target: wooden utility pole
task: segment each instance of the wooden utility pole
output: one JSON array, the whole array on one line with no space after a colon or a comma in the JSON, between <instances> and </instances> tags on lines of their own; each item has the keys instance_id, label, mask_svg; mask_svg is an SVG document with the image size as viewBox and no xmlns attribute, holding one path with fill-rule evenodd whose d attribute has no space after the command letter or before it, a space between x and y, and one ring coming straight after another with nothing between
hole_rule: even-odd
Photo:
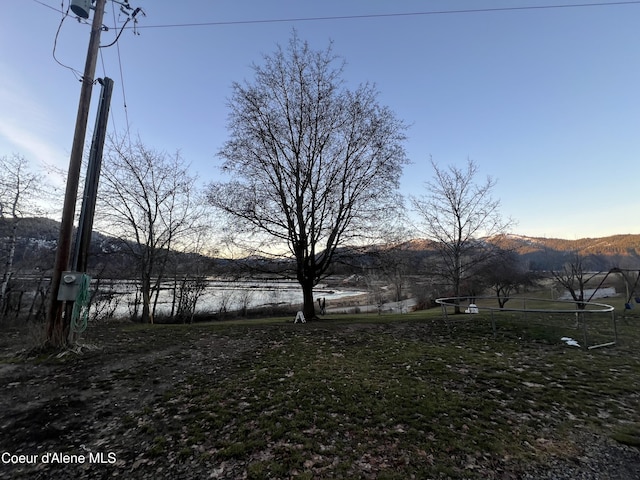
<instances>
[{"instance_id":1,"label":"wooden utility pole","mask_svg":"<svg viewBox=\"0 0 640 480\"><path fill-rule=\"evenodd\" d=\"M69 319L62 317L62 302L57 299L61 281L62 272L68 269L71 249L75 211L83 153L93 85L103 21L104 11L106 0L96 0L90 38L82 83L74 136L70 158L60 231L51 283L49 307L47 313L47 341L50 345L58 347L66 345L69 325Z\"/></svg>"}]
</instances>

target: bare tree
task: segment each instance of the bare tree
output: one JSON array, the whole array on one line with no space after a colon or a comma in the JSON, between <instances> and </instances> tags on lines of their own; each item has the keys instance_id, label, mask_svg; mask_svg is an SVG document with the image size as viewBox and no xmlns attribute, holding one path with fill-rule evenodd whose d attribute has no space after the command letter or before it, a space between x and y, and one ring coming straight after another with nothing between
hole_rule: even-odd
<instances>
[{"instance_id":1,"label":"bare tree","mask_svg":"<svg viewBox=\"0 0 640 480\"><path fill-rule=\"evenodd\" d=\"M18 224L23 217L37 215L40 211L36 200L41 197L43 190L43 176L30 168L29 163L25 157L17 154L0 157L0 219L9 225L9 236L3 246L5 260L0 289L0 312L5 312L5 306L7 299L7 294L13 271L17 240L17 232Z\"/></svg>"},{"instance_id":2,"label":"bare tree","mask_svg":"<svg viewBox=\"0 0 640 480\"><path fill-rule=\"evenodd\" d=\"M521 287L533 285L534 281L532 275L524 269L518 254L514 251L510 250L501 250L491 259L485 264L482 273L483 279L495 294L500 308L503 308L510 299L513 292L517 292Z\"/></svg>"},{"instance_id":3,"label":"bare tree","mask_svg":"<svg viewBox=\"0 0 640 480\"><path fill-rule=\"evenodd\" d=\"M338 247L356 242L360 236L380 225L397 204L398 180L406 158L403 146L405 126L388 108L378 105L376 88L366 83L353 90L347 89L341 77L344 64L333 53L331 45L325 51L314 51L293 32L287 50L280 47L271 55L265 55L263 65L254 65L255 78L253 83L233 83L228 126L230 138L219 153L224 160L223 171L231 176L230 182L210 184L209 195L210 203L225 212L237 232L253 243L242 245L264 255L282 254L294 259L292 272L302 288L305 318L315 317L313 288L328 271Z\"/></svg>"},{"instance_id":4,"label":"bare tree","mask_svg":"<svg viewBox=\"0 0 640 480\"><path fill-rule=\"evenodd\" d=\"M207 280L205 275L189 275L185 274L179 283L176 282L176 286L177 294L174 293L176 305L176 317L183 323L187 322L192 324L195 315L198 301L203 295L207 286Z\"/></svg>"},{"instance_id":5,"label":"bare tree","mask_svg":"<svg viewBox=\"0 0 640 480\"><path fill-rule=\"evenodd\" d=\"M482 264L488 261L495 253L496 249L492 244L483 240L483 238L505 233L512 224L511 220L503 221L499 211L500 202L491 197L496 181L489 177L481 184L476 183L478 167L472 160L468 160L465 170L451 165L445 170L431 160L436 180L427 183L428 195L412 199L414 208L422 219L426 236L433 241L441 260L435 273L449 282L455 296L459 297L463 295L462 289L465 283L470 281ZM464 294L473 294L476 292L467 292ZM457 305L456 314L460 311Z\"/></svg>"},{"instance_id":6,"label":"bare tree","mask_svg":"<svg viewBox=\"0 0 640 480\"><path fill-rule=\"evenodd\" d=\"M408 292L408 281L411 270L415 271L416 266L414 253L411 247L411 242L406 241L401 235L397 235L394 239L390 237L386 243L370 250L368 254L371 264L369 268L370 272L375 272L375 276L384 281L386 287L391 286L390 300L400 304Z\"/></svg>"},{"instance_id":7,"label":"bare tree","mask_svg":"<svg viewBox=\"0 0 640 480\"><path fill-rule=\"evenodd\" d=\"M198 302L204 295L209 284L208 277L214 269L216 251L207 249L207 237L210 231L208 227L204 228L205 222L201 222L202 227L195 230L189 237L189 242L184 242L179 252L173 252L170 256L170 263L173 279L173 296L170 316L183 323L193 323Z\"/></svg>"},{"instance_id":8,"label":"bare tree","mask_svg":"<svg viewBox=\"0 0 640 480\"><path fill-rule=\"evenodd\" d=\"M153 323L152 299L158 294L171 249L179 249L188 237L198 230L197 225L202 216L202 203L198 200L195 187L196 177L189 175L188 166L178 153L172 156L148 148L139 140L132 145L110 137L103 165L99 195L99 220L109 233L118 237L123 245L137 262L142 300L142 322Z\"/></svg>"},{"instance_id":9,"label":"bare tree","mask_svg":"<svg viewBox=\"0 0 640 480\"><path fill-rule=\"evenodd\" d=\"M602 273L601 271L595 272L587 272L585 258L576 252L570 260L565 263L561 270L552 270L552 274L556 281L569 292L576 305L579 310L583 310L586 306L585 295L586 286L590 281Z\"/></svg>"}]
</instances>

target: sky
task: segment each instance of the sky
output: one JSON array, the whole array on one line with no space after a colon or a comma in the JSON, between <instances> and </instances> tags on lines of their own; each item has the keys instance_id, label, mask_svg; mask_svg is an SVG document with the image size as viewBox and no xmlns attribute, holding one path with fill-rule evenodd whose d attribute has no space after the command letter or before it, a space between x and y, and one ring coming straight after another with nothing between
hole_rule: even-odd
<instances>
[{"instance_id":1,"label":"sky","mask_svg":"<svg viewBox=\"0 0 640 480\"><path fill-rule=\"evenodd\" d=\"M172 154L178 150L204 184L220 177L218 152L227 139L226 123L232 83L253 80L252 66L280 45L286 46L294 28L316 50L324 50L332 40L334 52L346 60L344 79L352 88L363 82L375 83L379 101L409 125L405 147L411 163L405 167L400 190L407 197L425 195L425 184L433 178L430 158L440 165L464 167L469 158L479 165L479 184L488 176L498 180L492 194L501 202L501 214L516 221L512 233L537 237L574 239L640 232L640 195L638 191L640 160L640 1L590 0L329 0L318 2L293 0L129 0L131 7L142 9L135 29L126 28L114 46L101 49L95 77L107 76L115 80L108 131L139 136L145 145ZM38 167L50 164L67 172L80 93L79 72L83 72L91 26L69 15L61 22L70 0L21 0L4 3L0 23L0 156L18 153ZM117 4L107 0L101 45L112 43L125 20ZM99 92L94 87L87 139L90 143Z\"/></svg>"}]
</instances>

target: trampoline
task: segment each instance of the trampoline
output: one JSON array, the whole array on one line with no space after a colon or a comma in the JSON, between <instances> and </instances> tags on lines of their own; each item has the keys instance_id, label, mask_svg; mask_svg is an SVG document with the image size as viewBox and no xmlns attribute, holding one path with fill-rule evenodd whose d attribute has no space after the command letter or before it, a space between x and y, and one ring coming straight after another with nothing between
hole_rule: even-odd
<instances>
[{"instance_id":1,"label":"trampoline","mask_svg":"<svg viewBox=\"0 0 640 480\"><path fill-rule=\"evenodd\" d=\"M607 304L588 301L559 300L525 297L514 297L509 300L510 306L499 307L497 297L481 296L467 297L446 297L436 299L436 303L441 306L443 318L447 325L447 329L451 332L449 309L453 309L457 307L459 311L471 311L475 314L456 314L456 318L467 317L472 321L478 318L481 313L490 313L491 324L494 336L496 335L496 315L503 312L522 313L525 320L528 314L571 316L582 330L583 342L583 348L592 349L616 345L618 340L615 314L613 306ZM588 337L587 318L593 319L595 315L605 315L610 317L612 328L611 337L605 341L589 346ZM469 310L468 305L473 305L473 309Z\"/></svg>"}]
</instances>

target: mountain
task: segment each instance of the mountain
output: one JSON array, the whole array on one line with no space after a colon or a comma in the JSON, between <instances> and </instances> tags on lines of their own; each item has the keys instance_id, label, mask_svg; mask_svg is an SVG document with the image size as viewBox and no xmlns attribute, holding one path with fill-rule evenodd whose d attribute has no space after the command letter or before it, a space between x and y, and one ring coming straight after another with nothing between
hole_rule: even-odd
<instances>
[{"instance_id":1,"label":"mountain","mask_svg":"<svg viewBox=\"0 0 640 480\"><path fill-rule=\"evenodd\" d=\"M60 225L60 223L52 219L41 217L28 217L19 219L17 223L16 232L18 238L27 238L36 239L47 242L50 241L57 241ZM7 238L11 235L13 227L13 223L12 219L0 218L0 238Z\"/></svg>"},{"instance_id":2,"label":"mountain","mask_svg":"<svg viewBox=\"0 0 640 480\"><path fill-rule=\"evenodd\" d=\"M27 217L18 219L16 223L11 219L0 218L0 256L5 257L9 253L10 240L15 225L16 240L13 269L26 273L37 271L48 271L54 263L55 251L59 236L60 222L44 217ZM105 240L107 244L110 237L94 232L92 239L92 250L104 250Z\"/></svg>"},{"instance_id":3,"label":"mountain","mask_svg":"<svg viewBox=\"0 0 640 480\"><path fill-rule=\"evenodd\" d=\"M598 238L586 238L573 240L533 237L518 235L503 235L483 239L502 248L514 251L519 255L524 265L530 270L536 271L558 269L575 254L582 256L588 268L592 270L608 270L614 267L626 269L640 269L640 235L625 234ZM46 218L24 218L17 223L17 241L16 257L23 268L49 268L45 265L52 263L59 232L59 222ZM128 262L122 256L121 243L109 236L94 232L91 249L94 262L106 263L115 268L120 268ZM355 249L343 248L338 256L342 266L336 265L336 269L344 273L364 265L375 265L374 257L388 248L376 247ZM430 240L416 238L394 248L395 254L406 256L407 264L415 266L418 271L424 259L433 254L435 245ZM2 254L12 230L12 221L0 218L0 254ZM233 269L233 261L224 261L218 260L217 269Z\"/></svg>"},{"instance_id":4,"label":"mountain","mask_svg":"<svg viewBox=\"0 0 640 480\"><path fill-rule=\"evenodd\" d=\"M495 237L492 240L499 244L505 245L514 249L521 254L545 250L554 250L560 252L572 252L577 253L583 256L596 255L605 255L640 256L640 235L625 234L598 238L586 238L573 240L533 237L514 235L506 235Z\"/></svg>"},{"instance_id":5,"label":"mountain","mask_svg":"<svg viewBox=\"0 0 640 480\"><path fill-rule=\"evenodd\" d=\"M37 272L48 272L53 268L60 228L60 223L51 219L42 217L20 218L16 224L16 239L13 269L23 275L35 274ZM93 275L100 275L109 278L122 278L135 277L137 273L136 259L132 259L129 252L135 249L135 244L125 242L119 239L94 231L92 234L88 260L88 272ZM195 265L210 267L216 261L216 266L225 262L191 253L171 252L179 271L193 269ZM10 246L10 240L13 233L14 224L13 220L0 218L0 260L8 257ZM74 231L72 243L75 243L76 230Z\"/></svg>"},{"instance_id":6,"label":"mountain","mask_svg":"<svg viewBox=\"0 0 640 480\"><path fill-rule=\"evenodd\" d=\"M576 254L584 258L589 269L598 270L607 270L614 267L634 269L640 268L640 235L625 234L598 238L586 238L573 240L507 235L493 237L490 241L503 248L516 251L531 270L547 270L557 268Z\"/></svg>"},{"instance_id":7,"label":"mountain","mask_svg":"<svg viewBox=\"0 0 640 480\"><path fill-rule=\"evenodd\" d=\"M499 235L483 240L506 250L510 250L517 253L526 267L530 270L537 271L549 270L561 268L569 260L577 254L583 257L586 267L591 270L608 270L614 267L626 269L640 269L640 235L625 234L598 238L586 238L574 240L521 236L523 235ZM428 252L433 250L433 242L423 239L414 239L407 242L405 249L414 252Z\"/></svg>"}]
</instances>

